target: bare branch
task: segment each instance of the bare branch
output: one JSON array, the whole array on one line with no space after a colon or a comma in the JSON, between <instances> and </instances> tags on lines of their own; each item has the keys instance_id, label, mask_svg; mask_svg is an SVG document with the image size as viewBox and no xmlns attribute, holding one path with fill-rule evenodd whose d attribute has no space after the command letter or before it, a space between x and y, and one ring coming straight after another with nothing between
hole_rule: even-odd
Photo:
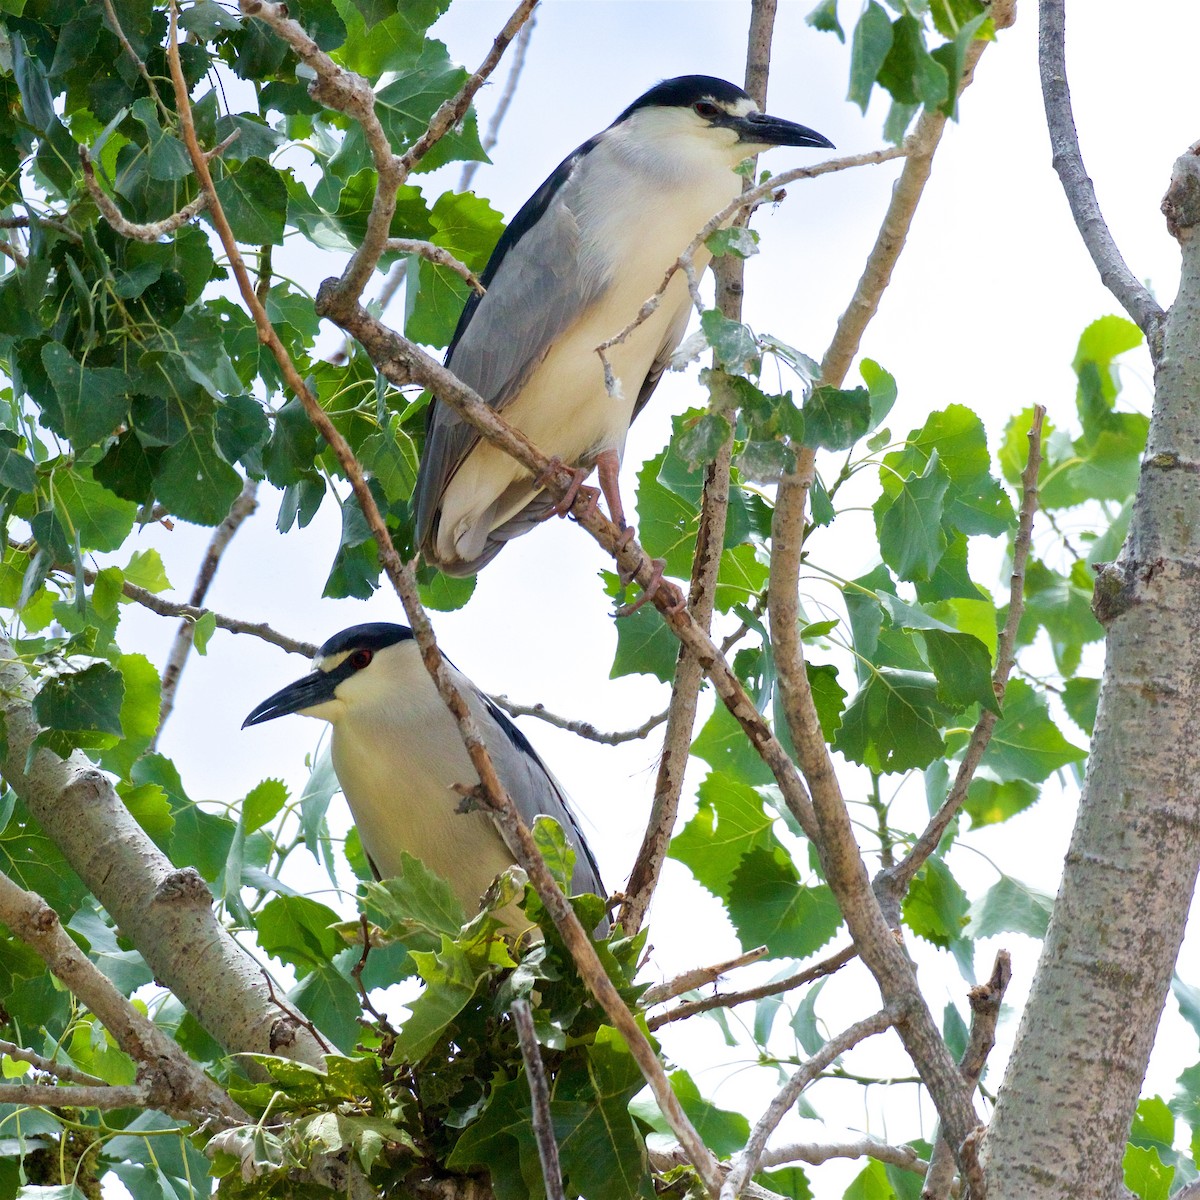
<instances>
[{"instance_id":1,"label":"bare branch","mask_svg":"<svg viewBox=\"0 0 1200 1200\"><path fill-rule=\"evenodd\" d=\"M759 946L738 956L710 966L694 968L679 975L672 979L650 987L642 994L641 1002L644 1007L660 1004L681 994L712 982L733 970L760 960L768 954L767 946Z\"/></svg>"},{"instance_id":2,"label":"bare branch","mask_svg":"<svg viewBox=\"0 0 1200 1200\"><path fill-rule=\"evenodd\" d=\"M972 1012L972 1022L968 1041L959 1066L965 1081L972 1090L977 1087L995 1040L995 1031L1004 994L1011 979L1011 959L1008 951L1000 950L996 957L993 971L987 983L971 989L968 999ZM922 1200L945 1200L950 1194L954 1173L954 1154L944 1138L934 1137L935 1146L921 1195Z\"/></svg>"},{"instance_id":3,"label":"bare branch","mask_svg":"<svg viewBox=\"0 0 1200 1200\"><path fill-rule=\"evenodd\" d=\"M69 1063L46 1058L33 1051L4 1040L0 1040L0 1054L14 1060L28 1063L39 1073L72 1083L94 1086L106 1086L105 1081L82 1070Z\"/></svg>"},{"instance_id":4,"label":"bare branch","mask_svg":"<svg viewBox=\"0 0 1200 1200\"><path fill-rule=\"evenodd\" d=\"M6 1083L0 1084L0 1104L15 1104L46 1108L89 1108L99 1110L111 1110L123 1108L161 1108L146 1085L97 1085L61 1087L51 1084Z\"/></svg>"},{"instance_id":5,"label":"bare branch","mask_svg":"<svg viewBox=\"0 0 1200 1200\"><path fill-rule=\"evenodd\" d=\"M0 872L0 920L40 956L57 978L91 1010L125 1052L137 1063L145 1103L177 1117L199 1123L216 1116L232 1123L244 1123L250 1119L167 1035L119 993L63 929L56 912L39 897L22 889ZM45 1087L45 1091L65 1092L69 1089Z\"/></svg>"},{"instance_id":6,"label":"bare branch","mask_svg":"<svg viewBox=\"0 0 1200 1200\"><path fill-rule=\"evenodd\" d=\"M257 482L247 478L239 495L234 501L227 515L214 531L201 564L190 600L191 607L201 607L219 565L222 554L242 523L257 509ZM186 618L179 627L162 676L160 711L156 731L148 749L151 753L156 747L166 721L172 712L178 683L194 641L195 621Z\"/></svg>"},{"instance_id":7,"label":"bare branch","mask_svg":"<svg viewBox=\"0 0 1200 1200\"><path fill-rule=\"evenodd\" d=\"M266 623L246 621L229 617L206 608L168 600L126 580L122 585L122 592L127 598L164 617L183 618L193 623L211 614L217 627L232 633L253 636L288 652L312 659L318 649L315 644L296 639L275 630ZM89 569L84 571L84 581L89 584L94 583L98 573ZM70 573L71 568L57 564L55 569Z\"/></svg>"},{"instance_id":8,"label":"bare branch","mask_svg":"<svg viewBox=\"0 0 1200 1200\"><path fill-rule=\"evenodd\" d=\"M157 221L146 223L137 223L128 220L103 190L96 179L92 162L86 146L79 145L79 155L85 184L98 209L115 232L128 239L154 243L173 233L193 219L207 207L207 197L202 193L178 211Z\"/></svg>"},{"instance_id":9,"label":"bare branch","mask_svg":"<svg viewBox=\"0 0 1200 1200\"><path fill-rule=\"evenodd\" d=\"M950 823L965 801L969 787L989 742L998 719L997 713L984 709L977 721L948 796L903 861L879 872L873 885L890 919L898 915L898 906L918 870L936 849ZM1038 478L1041 461L1041 436L1046 409L1036 405L1028 437L1029 451L1022 477L1022 500L1014 542L1008 613L1005 625L999 636L992 685L997 700L1002 701L1015 660L1017 632L1024 609L1025 568L1031 543L1033 522L1038 505Z\"/></svg>"},{"instance_id":10,"label":"bare branch","mask_svg":"<svg viewBox=\"0 0 1200 1200\"><path fill-rule=\"evenodd\" d=\"M388 238L383 249L388 253L398 253L417 256L453 271L468 283L477 294L483 295L485 290L478 278L467 266L445 249L430 242L416 239L398 238Z\"/></svg>"},{"instance_id":11,"label":"bare branch","mask_svg":"<svg viewBox=\"0 0 1200 1200\"><path fill-rule=\"evenodd\" d=\"M756 1125L744 1149L738 1156L721 1189L720 1200L736 1200L747 1182L757 1169L768 1138L807 1086L835 1059L866 1038L884 1031L894 1024L894 1014L887 1008L856 1023L828 1042L797 1070L773 1100Z\"/></svg>"},{"instance_id":12,"label":"bare branch","mask_svg":"<svg viewBox=\"0 0 1200 1200\"><path fill-rule=\"evenodd\" d=\"M513 717L533 716L554 727L574 733L587 740L607 745L618 745L634 740L643 740L668 717L666 710L652 716L634 729L607 733L600 731L593 725L585 721L563 717L548 711L543 704L522 705L512 702L505 696L493 696L489 698Z\"/></svg>"},{"instance_id":13,"label":"bare branch","mask_svg":"<svg viewBox=\"0 0 1200 1200\"><path fill-rule=\"evenodd\" d=\"M531 1117L548 1200L565 1200L558 1148L555 1138L550 1108L550 1093L545 1070L537 1040L529 1002L524 999L516 999L511 1006L531 1097Z\"/></svg>"},{"instance_id":14,"label":"bare branch","mask_svg":"<svg viewBox=\"0 0 1200 1200\"><path fill-rule=\"evenodd\" d=\"M834 1159L868 1157L923 1176L929 1165L911 1147L890 1145L865 1136L856 1142L828 1144L797 1143L763 1151L759 1166L765 1168L795 1162L819 1165Z\"/></svg>"},{"instance_id":15,"label":"bare branch","mask_svg":"<svg viewBox=\"0 0 1200 1200\"><path fill-rule=\"evenodd\" d=\"M858 955L852 944L827 959L782 980L777 980L738 992L718 994L698 1000L685 1002L668 1011L648 1018L647 1025L652 1032L666 1024L718 1008L732 1008L739 1004L788 991L834 973Z\"/></svg>"},{"instance_id":16,"label":"bare branch","mask_svg":"<svg viewBox=\"0 0 1200 1200\"><path fill-rule=\"evenodd\" d=\"M25 268L27 265L27 258L13 245L7 241L0 241L0 253L7 257L19 268Z\"/></svg>"},{"instance_id":17,"label":"bare branch","mask_svg":"<svg viewBox=\"0 0 1200 1200\"><path fill-rule=\"evenodd\" d=\"M1039 70L1055 170L1058 175L1082 240L1098 271L1101 280L1145 335L1153 358L1157 362L1162 350L1162 324L1165 314L1144 285L1130 271L1112 237L1099 206L1091 179L1087 175L1078 141L1067 78L1065 52L1065 0L1039 0Z\"/></svg>"},{"instance_id":18,"label":"bare branch","mask_svg":"<svg viewBox=\"0 0 1200 1200\"><path fill-rule=\"evenodd\" d=\"M136 67L160 111L164 108L155 83L145 63L138 55L129 41L118 19L112 0L102 0L107 22L115 34L125 53Z\"/></svg>"},{"instance_id":19,"label":"bare branch","mask_svg":"<svg viewBox=\"0 0 1200 1200\"><path fill-rule=\"evenodd\" d=\"M489 155L498 142L499 132L516 92L524 67L530 41L536 25L536 7L530 14L515 40L508 76L481 142L484 152ZM461 193L468 191L479 165L478 160L464 163L456 190Z\"/></svg>"}]
</instances>

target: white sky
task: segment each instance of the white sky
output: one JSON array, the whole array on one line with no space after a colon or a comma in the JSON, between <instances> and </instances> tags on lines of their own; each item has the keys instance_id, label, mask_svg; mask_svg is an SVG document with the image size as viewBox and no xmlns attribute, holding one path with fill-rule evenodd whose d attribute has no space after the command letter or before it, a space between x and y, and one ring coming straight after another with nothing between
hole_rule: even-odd
<instances>
[{"instance_id":1,"label":"white sky","mask_svg":"<svg viewBox=\"0 0 1200 1200\"><path fill-rule=\"evenodd\" d=\"M988 50L941 148L912 235L862 350L897 376L901 403L888 423L895 432L919 425L929 411L957 401L981 413L995 439L1010 413L1038 401L1062 424L1073 417L1074 377L1069 368L1078 334L1095 317L1118 310L1087 260L1052 170L1036 75L1036 9L1022 0L1017 25ZM698 71L742 81L747 7L740 3L549 0L540 10L526 71L490 167L481 167L473 185L509 217L560 159L659 78ZM1157 209L1173 162L1200 134L1193 47L1200 43L1200 9L1186 0L1126 4L1094 0L1069 6L1069 66L1084 155L1112 229L1132 268L1167 303L1177 282L1177 253ZM480 686L612 729L633 727L665 704L666 688L647 678L607 680L615 636L596 574L608 560L572 523L556 521L511 545L484 573L467 609L436 618L443 647ZM747 271L746 320L819 358L853 289L900 164L889 164L792 185L785 203L756 217L763 249ZM257 640L216 633L206 659L192 658L161 748L175 759L194 798L236 801L264 776L283 776L298 790L318 729L296 719L238 731L253 704L308 668ZM263 488L263 510L237 535L209 595L210 606L317 642L360 619L404 619L398 602L387 590L365 603L319 599L336 544L337 522L331 510L301 535L274 536L278 494ZM526 719L523 727L575 798L609 887L620 888L637 848L654 781L654 741L606 749ZM810 1L781 0L767 110L811 125L849 153L876 147L886 106L877 100L866 119L845 100L849 50L803 23ZM954 865L974 896L996 881L994 866L1053 893L1070 829L1071 802L1048 798L1004 827L969 836ZM656 970L666 975L738 950L719 909L678 864L668 863L653 922ZM699 1019L665 1037L666 1047L718 1102L756 1117L769 1095L771 1073L736 1071L714 1025ZM867 1108L851 1085L827 1084L813 1095L822 1112L895 1141L923 1133L908 1087L884 1104L874 1088ZM670 414L699 401L694 375L667 379L630 435L624 478L630 496L639 463L664 445ZM510 7L490 0L458 0L437 31L468 67L480 61ZM1196 1038L1168 1002L1167 1026L1146 1088L1169 1096L1176 1074L1196 1060ZM174 584L186 594L208 532L179 525L141 535L163 551ZM847 970L827 987L817 1012L840 1024L875 1008L875 989L862 971ZM951 1000L965 1012L965 985L946 955L914 945L934 1016ZM1009 1001L1024 999L1037 947L1015 935L982 947L975 966L985 976L997 945L1013 949L1016 969ZM123 645L147 651L161 666L174 625L129 612ZM338 264L300 260L291 242L276 267L314 286ZM1124 403L1149 408L1148 361L1131 355ZM842 1164L810 1171L817 1197L835 1196L859 1167ZM817 152L783 149L765 156L774 171L817 161ZM882 1067L871 1049L849 1063L910 1073L894 1042ZM871 563L851 545L827 566L849 577ZM1003 1024L990 1078L994 1086L1016 1024ZM1179 963L1184 978L1200 984L1194 944ZM499 95L500 81L480 99L483 123ZM435 181L452 187L459 169L452 166ZM841 4L843 23L851 24L858 5Z\"/></svg>"}]
</instances>

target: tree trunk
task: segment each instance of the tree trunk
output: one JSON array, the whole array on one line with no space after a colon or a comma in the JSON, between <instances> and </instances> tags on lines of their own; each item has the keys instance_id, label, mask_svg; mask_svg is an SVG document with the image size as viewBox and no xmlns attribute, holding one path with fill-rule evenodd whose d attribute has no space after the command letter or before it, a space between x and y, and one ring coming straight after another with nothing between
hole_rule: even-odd
<instances>
[{"instance_id":1,"label":"tree trunk","mask_svg":"<svg viewBox=\"0 0 1200 1200\"><path fill-rule=\"evenodd\" d=\"M1180 294L1166 319L1149 438L1128 538L1118 562L1100 572L1093 604L1107 631L1107 659L1087 775L1060 891L984 1150L990 1199L1109 1198L1123 1193L1122 1160L1134 1110L1185 927L1200 856L1200 754L1200 407L1200 159L1191 153L1178 160L1164 210L1183 251Z\"/></svg>"}]
</instances>

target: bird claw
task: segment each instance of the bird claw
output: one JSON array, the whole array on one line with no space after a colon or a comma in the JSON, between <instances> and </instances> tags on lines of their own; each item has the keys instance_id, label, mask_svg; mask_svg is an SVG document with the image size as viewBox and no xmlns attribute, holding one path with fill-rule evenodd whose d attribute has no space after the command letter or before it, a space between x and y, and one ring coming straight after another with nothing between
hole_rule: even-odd
<instances>
[{"instance_id":1,"label":"bird claw","mask_svg":"<svg viewBox=\"0 0 1200 1200\"><path fill-rule=\"evenodd\" d=\"M567 468L565 463L555 455L550 460L546 468L534 481L538 487L547 487L561 469L569 469L572 473L572 481L563 496L548 510L543 519L548 519L552 516L567 517L577 497L582 494L586 501L586 512L591 513L596 511L600 493L596 488L583 486L583 482L590 473L590 468Z\"/></svg>"},{"instance_id":2,"label":"bird claw","mask_svg":"<svg viewBox=\"0 0 1200 1200\"><path fill-rule=\"evenodd\" d=\"M635 602L618 607L616 615L620 617L629 617L662 591L672 598L663 607L668 615L677 615L687 607L686 597L678 586L664 577L665 560L656 558L651 560L653 571L652 579ZM623 573L618 574L624 583L632 581L632 575L628 581L623 579Z\"/></svg>"}]
</instances>

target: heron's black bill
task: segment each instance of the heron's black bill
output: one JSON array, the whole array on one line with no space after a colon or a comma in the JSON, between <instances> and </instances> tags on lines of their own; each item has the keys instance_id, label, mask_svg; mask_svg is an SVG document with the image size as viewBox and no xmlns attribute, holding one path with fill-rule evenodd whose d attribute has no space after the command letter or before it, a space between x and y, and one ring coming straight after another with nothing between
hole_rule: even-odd
<instances>
[{"instance_id":1,"label":"heron's black bill","mask_svg":"<svg viewBox=\"0 0 1200 1200\"><path fill-rule=\"evenodd\" d=\"M242 728L301 711L332 699L338 680L321 671L315 671L309 675L286 686L259 704L244 720Z\"/></svg>"},{"instance_id":2,"label":"heron's black bill","mask_svg":"<svg viewBox=\"0 0 1200 1200\"><path fill-rule=\"evenodd\" d=\"M743 142L777 146L819 147L833 149L835 145L823 135L807 127L788 120L761 113L751 112L736 122L740 138Z\"/></svg>"}]
</instances>

